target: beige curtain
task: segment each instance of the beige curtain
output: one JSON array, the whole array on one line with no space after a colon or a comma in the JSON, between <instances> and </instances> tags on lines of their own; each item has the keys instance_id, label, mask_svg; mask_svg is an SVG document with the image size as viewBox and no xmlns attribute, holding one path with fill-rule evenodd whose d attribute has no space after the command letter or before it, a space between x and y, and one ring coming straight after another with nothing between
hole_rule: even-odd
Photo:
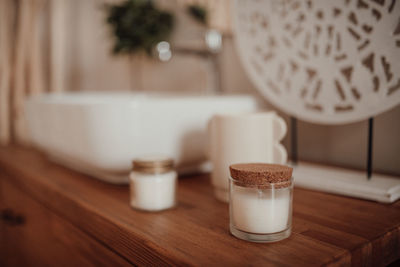
<instances>
[{"instance_id":1,"label":"beige curtain","mask_svg":"<svg viewBox=\"0 0 400 267\"><path fill-rule=\"evenodd\" d=\"M11 58L13 40L12 35L12 28L14 16L14 6L12 0L0 0L0 143L3 144L8 143L10 139L10 98L11 76Z\"/></svg>"},{"instance_id":2,"label":"beige curtain","mask_svg":"<svg viewBox=\"0 0 400 267\"><path fill-rule=\"evenodd\" d=\"M63 90L63 82L62 69L63 63L62 46L63 38L62 23L63 16L59 14L63 4L64 0L0 0L0 144L7 144L13 142L23 144L29 144L29 136L25 118L24 103L27 97L47 91L58 91Z\"/></svg>"}]
</instances>

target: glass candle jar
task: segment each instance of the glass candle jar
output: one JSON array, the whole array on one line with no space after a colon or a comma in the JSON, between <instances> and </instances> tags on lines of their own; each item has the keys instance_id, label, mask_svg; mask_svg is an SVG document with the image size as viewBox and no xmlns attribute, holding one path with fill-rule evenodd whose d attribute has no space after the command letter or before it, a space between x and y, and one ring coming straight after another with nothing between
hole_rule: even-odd
<instances>
[{"instance_id":1,"label":"glass candle jar","mask_svg":"<svg viewBox=\"0 0 400 267\"><path fill-rule=\"evenodd\" d=\"M292 168L286 166L274 164L251 163L247 164L234 164L230 166L230 200L229 204L230 210L230 232L235 236L241 239L254 242L273 242L281 240L290 236L291 231L292 213L292 201L293 187Z\"/></svg>"},{"instance_id":2,"label":"glass candle jar","mask_svg":"<svg viewBox=\"0 0 400 267\"><path fill-rule=\"evenodd\" d=\"M173 167L173 160L169 158L147 157L149 158L140 158L133 161L133 168L130 177L130 189L131 193L130 198L130 203L133 208L141 210L152 211L158 211L171 208L176 204L176 188L177 174Z\"/></svg>"}]
</instances>

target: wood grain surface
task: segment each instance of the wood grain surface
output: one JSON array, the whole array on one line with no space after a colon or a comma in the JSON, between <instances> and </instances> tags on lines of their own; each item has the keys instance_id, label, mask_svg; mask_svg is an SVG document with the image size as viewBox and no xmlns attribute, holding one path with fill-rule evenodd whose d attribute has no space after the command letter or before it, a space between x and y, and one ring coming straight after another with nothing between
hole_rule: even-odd
<instances>
[{"instance_id":1,"label":"wood grain surface","mask_svg":"<svg viewBox=\"0 0 400 267\"><path fill-rule=\"evenodd\" d=\"M16 187L11 184L4 174L0 174L1 177L6 179L0 179L0 211L7 210L12 213L12 217L20 216L20 223L11 221L0 223L1 233L0 265L3 266L131 266L130 262L127 261L83 232L83 231L64 220L38 203Z\"/></svg>"},{"instance_id":2,"label":"wood grain surface","mask_svg":"<svg viewBox=\"0 0 400 267\"><path fill-rule=\"evenodd\" d=\"M148 265L218 265L225 264L234 266L243 265L315 266L322 265L365 266L384 266L400 258L400 202L389 205L328 194L298 188L294 189L293 232L291 237L280 242L269 244L258 244L242 241L230 235L228 228L229 220L228 205L217 201L213 196L208 175L181 177L178 186L178 204L176 208L158 213L137 212L129 207L129 187L106 184L50 162L41 154L33 150L17 147L0 148L0 176L8 184L24 193L73 227L108 249L114 255L131 264ZM76 240L76 246L84 246L81 241ZM86 256L90 259L93 255L89 252ZM21 212L28 212L21 208Z\"/></svg>"}]
</instances>

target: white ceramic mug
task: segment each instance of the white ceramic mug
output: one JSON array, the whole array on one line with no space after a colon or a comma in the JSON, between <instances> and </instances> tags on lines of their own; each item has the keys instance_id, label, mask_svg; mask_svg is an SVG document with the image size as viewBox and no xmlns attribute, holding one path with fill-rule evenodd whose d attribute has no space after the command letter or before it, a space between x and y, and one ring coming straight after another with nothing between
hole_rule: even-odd
<instances>
[{"instance_id":1,"label":"white ceramic mug","mask_svg":"<svg viewBox=\"0 0 400 267\"><path fill-rule=\"evenodd\" d=\"M285 135L287 130L286 122L274 112L261 112L259 113L231 114L222 114L216 115L209 121L209 156L213 166L211 178L215 193L216 198L225 202L229 202L229 196L228 192L229 186L229 165L236 163L243 163L258 162L284 164L287 160L287 152L280 142Z\"/></svg>"}]
</instances>

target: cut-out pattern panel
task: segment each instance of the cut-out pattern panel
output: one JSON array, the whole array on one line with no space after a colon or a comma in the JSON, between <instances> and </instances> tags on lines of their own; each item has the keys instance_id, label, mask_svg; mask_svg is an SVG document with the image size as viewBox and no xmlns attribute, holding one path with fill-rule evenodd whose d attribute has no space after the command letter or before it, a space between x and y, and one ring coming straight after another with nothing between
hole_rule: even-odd
<instances>
[{"instance_id":1,"label":"cut-out pattern panel","mask_svg":"<svg viewBox=\"0 0 400 267\"><path fill-rule=\"evenodd\" d=\"M238 52L247 72L262 94L276 106L291 115L310 122L326 124L338 124L359 121L386 111L400 103L400 1L392 0L313 0L235 0L234 13L234 30Z\"/></svg>"}]
</instances>

